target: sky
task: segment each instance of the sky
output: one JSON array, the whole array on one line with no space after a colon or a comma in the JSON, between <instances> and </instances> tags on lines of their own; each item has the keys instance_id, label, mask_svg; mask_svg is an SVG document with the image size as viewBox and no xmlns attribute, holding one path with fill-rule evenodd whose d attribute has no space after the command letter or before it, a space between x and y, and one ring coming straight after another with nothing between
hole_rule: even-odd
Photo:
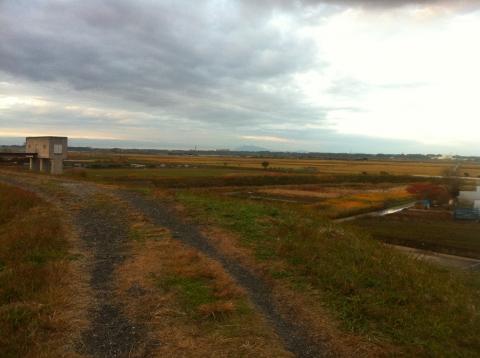
<instances>
[{"instance_id":1,"label":"sky","mask_svg":"<svg viewBox=\"0 0 480 358\"><path fill-rule=\"evenodd\" d=\"M76 144L104 147L175 148L217 149L253 145L275 150L290 151L390 153L432 153L480 155L480 1L409 0L291 0L170 0L0 0L0 144L16 142L29 135L66 135Z\"/></svg>"}]
</instances>

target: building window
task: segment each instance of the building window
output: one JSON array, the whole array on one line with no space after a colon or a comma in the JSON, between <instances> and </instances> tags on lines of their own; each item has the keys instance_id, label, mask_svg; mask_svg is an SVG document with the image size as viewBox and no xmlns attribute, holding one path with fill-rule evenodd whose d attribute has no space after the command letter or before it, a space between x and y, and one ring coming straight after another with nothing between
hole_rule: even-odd
<instances>
[{"instance_id":1,"label":"building window","mask_svg":"<svg viewBox=\"0 0 480 358\"><path fill-rule=\"evenodd\" d=\"M54 144L54 154L62 154L63 152L63 148L62 144Z\"/></svg>"}]
</instances>

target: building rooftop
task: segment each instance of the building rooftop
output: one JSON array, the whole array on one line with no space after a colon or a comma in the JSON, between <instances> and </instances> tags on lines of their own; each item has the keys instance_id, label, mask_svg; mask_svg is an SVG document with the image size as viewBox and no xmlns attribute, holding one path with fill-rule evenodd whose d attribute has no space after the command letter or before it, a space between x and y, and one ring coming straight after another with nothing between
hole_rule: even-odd
<instances>
[{"instance_id":1,"label":"building rooftop","mask_svg":"<svg viewBox=\"0 0 480 358\"><path fill-rule=\"evenodd\" d=\"M26 137L26 139L68 139L68 137L64 136L34 136L30 137Z\"/></svg>"}]
</instances>

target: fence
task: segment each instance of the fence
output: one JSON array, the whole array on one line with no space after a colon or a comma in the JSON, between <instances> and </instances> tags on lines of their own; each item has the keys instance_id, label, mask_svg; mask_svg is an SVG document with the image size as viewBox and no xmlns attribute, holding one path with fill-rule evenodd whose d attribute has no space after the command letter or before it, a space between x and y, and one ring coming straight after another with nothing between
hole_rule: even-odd
<instances>
[{"instance_id":1,"label":"fence","mask_svg":"<svg viewBox=\"0 0 480 358\"><path fill-rule=\"evenodd\" d=\"M480 209L476 208L458 208L454 210L454 218L460 220L480 220Z\"/></svg>"}]
</instances>

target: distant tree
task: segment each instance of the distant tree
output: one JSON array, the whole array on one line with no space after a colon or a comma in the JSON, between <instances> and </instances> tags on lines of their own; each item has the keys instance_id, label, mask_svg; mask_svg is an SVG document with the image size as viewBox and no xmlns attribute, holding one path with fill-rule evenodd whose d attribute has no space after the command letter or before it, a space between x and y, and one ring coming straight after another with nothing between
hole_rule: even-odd
<instances>
[{"instance_id":1,"label":"distant tree","mask_svg":"<svg viewBox=\"0 0 480 358\"><path fill-rule=\"evenodd\" d=\"M264 169L267 169L270 163L267 161L263 161L261 164Z\"/></svg>"}]
</instances>

